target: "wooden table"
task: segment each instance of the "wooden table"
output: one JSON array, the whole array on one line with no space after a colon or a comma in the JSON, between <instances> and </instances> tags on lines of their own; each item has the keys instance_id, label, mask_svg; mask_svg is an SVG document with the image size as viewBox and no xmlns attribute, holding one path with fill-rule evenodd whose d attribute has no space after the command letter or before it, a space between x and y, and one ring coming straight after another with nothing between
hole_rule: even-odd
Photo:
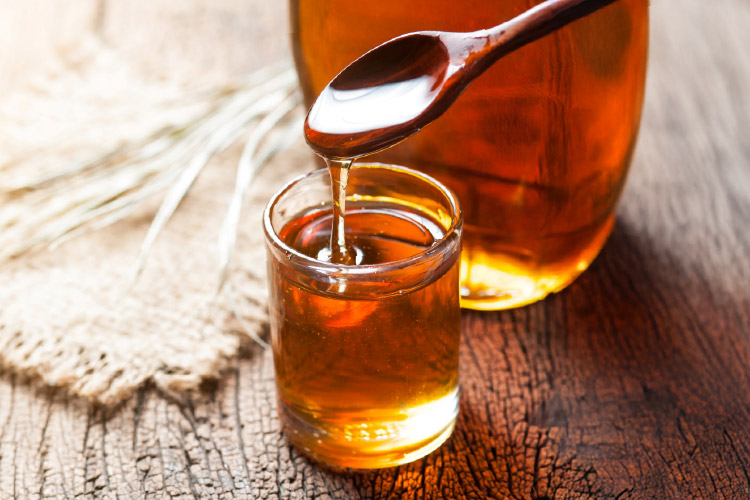
<instances>
[{"instance_id":1,"label":"wooden table","mask_svg":"<svg viewBox=\"0 0 750 500\"><path fill-rule=\"evenodd\" d=\"M454 435L442 448L425 459L403 467L364 474L337 474L323 470L289 447L279 429L276 415L271 356L259 349L243 353L233 371L195 396L174 396L147 387L118 408L102 410L6 373L0 379L0 498L148 497L241 498L750 498L750 136L750 3L742 0L658 0L652 3L652 46L645 114L638 149L613 235L594 265L568 289L536 305L513 311L463 314L461 415Z\"/></svg>"}]
</instances>

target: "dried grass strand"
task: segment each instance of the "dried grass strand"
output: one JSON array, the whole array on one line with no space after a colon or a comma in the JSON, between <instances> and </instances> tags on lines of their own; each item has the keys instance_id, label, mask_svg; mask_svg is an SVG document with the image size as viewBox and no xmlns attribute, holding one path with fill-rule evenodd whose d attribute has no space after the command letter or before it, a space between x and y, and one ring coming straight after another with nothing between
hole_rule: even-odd
<instances>
[{"instance_id":1,"label":"dried grass strand","mask_svg":"<svg viewBox=\"0 0 750 500\"><path fill-rule=\"evenodd\" d=\"M137 280L141 273L147 257L157 237L161 232L185 196L202 169L213 155L225 149L237 140L240 135L244 132L244 128L249 122L266 113L271 116L275 113L275 109L283 103L288 93L287 89L282 89L255 101L227 122L221 125L209 139L207 146L196 156L180 174L174 185L168 192L152 222L144 240L137 260L133 279ZM265 86L271 89L276 82L272 80Z\"/></svg>"},{"instance_id":2,"label":"dried grass strand","mask_svg":"<svg viewBox=\"0 0 750 500\"><path fill-rule=\"evenodd\" d=\"M295 92L287 97L276 109L264 117L253 130L245 145L240 159L238 163L234 192L224 221L219 236L219 279L216 293L218 294L225 282L236 239L237 229L239 222L243 203L247 190L260 167L279 149L282 144L286 144L291 135L288 130L281 137L282 143L274 143L268 148L259 152L259 148L264 139L274 130L282 119L297 108L300 102L299 94ZM294 120L293 125L301 131L301 124Z\"/></svg>"},{"instance_id":3,"label":"dried grass strand","mask_svg":"<svg viewBox=\"0 0 750 500\"><path fill-rule=\"evenodd\" d=\"M130 214L147 199L165 189L169 190L158 215L159 219L150 228L139 263L143 264L148 249L211 156L225 148L240 137L252 122L269 113L296 88L296 78L288 61L260 70L238 83L203 92L201 98L218 100L209 109L182 123L167 126L141 140L118 146L87 160L63 164L52 172L31 176L20 183L0 190L0 196L6 199L0 210L0 260L16 257L35 248L57 245L80 234L107 226ZM25 159L14 163L14 168L27 168Z\"/></svg>"}]
</instances>

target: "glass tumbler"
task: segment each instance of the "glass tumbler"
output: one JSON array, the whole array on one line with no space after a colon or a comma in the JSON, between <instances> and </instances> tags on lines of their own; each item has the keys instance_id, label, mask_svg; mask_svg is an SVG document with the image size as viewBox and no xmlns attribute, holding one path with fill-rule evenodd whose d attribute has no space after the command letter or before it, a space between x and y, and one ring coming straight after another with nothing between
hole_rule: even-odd
<instances>
[{"instance_id":1,"label":"glass tumbler","mask_svg":"<svg viewBox=\"0 0 750 500\"><path fill-rule=\"evenodd\" d=\"M401 167L371 164L353 166L350 172L346 204L346 238L356 249L358 265L342 265L316 259L313 246L326 247L331 232L332 202L330 175L322 169L293 180L271 199L263 217L268 259L269 311L280 420L288 440L310 457L337 467L363 469L386 467L414 461L440 446L451 434L458 411L458 355L460 328L459 292L461 213L455 195L428 175Z\"/></svg>"}]
</instances>

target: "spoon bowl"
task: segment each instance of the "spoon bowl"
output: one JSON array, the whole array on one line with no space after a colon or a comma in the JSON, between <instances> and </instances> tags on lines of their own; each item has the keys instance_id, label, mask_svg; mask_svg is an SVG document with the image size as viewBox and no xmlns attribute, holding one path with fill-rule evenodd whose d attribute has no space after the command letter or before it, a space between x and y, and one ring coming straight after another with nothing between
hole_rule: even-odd
<instances>
[{"instance_id":1,"label":"spoon bowl","mask_svg":"<svg viewBox=\"0 0 750 500\"><path fill-rule=\"evenodd\" d=\"M439 37L429 33L412 33L395 39L357 59L325 88L309 111L305 124L305 134L308 142L318 154L331 158L347 158L360 156L381 150L398 143L434 119L429 115L434 103L438 99L450 66L450 53Z\"/></svg>"}]
</instances>

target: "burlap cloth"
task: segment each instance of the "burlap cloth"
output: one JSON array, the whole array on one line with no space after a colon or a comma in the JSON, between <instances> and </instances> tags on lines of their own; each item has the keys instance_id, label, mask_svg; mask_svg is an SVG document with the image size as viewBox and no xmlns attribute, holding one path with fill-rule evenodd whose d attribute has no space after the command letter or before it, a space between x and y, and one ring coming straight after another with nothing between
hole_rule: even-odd
<instances>
[{"instance_id":1,"label":"burlap cloth","mask_svg":"<svg viewBox=\"0 0 750 500\"><path fill-rule=\"evenodd\" d=\"M109 227L74 238L55 249L37 251L0 265L0 366L2 370L26 373L44 384L62 387L71 393L105 404L116 403L131 394L140 385L150 381L164 389L184 390L197 387L205 377L218 377L248 338L231 314L226 293L214 298L218 275L217 239L234 184L239 144L212 159L156 244L135 287L128 290L140 244L161 199L157 196L124 220ZM254 184L246 201L229 281L243 318L260 336L265 334L266 303L265 254L261 225L261 209L271 194L286 180L313 167L312 157L300 139L293 147L273 159ZM97 79L116 67L120 71L102 84L108 91L114 88L174 92L182 83L163 77L171 70L154 62L154 56L127 37L129 45L110 54L115 60L86 55L65 62L62 68L87 77L72 82L73 90L47 91L55 85L71 78L53 74L36 81L48 92L40 109L54 109L55 98L60 106L58 121L65 121L82 108L66 102L75 93L84 102L87 96L80 86L97 85ZM127 31L127 23L136 19L141 33L192 34L224 16L266 26L267 20L252 12L261 2L226 2L200 7L200 2L137 2L126 6L134 10L136 4L150 16L92 19L108 45L107 36ZM23 113L33 118L39 110L32 109L36 100L21 92L15 101L4 100L0 112L0 124L6 127L3 147L24 151L36 145L8 132ZM208 47L192 51L203 59L182 73L182 82L189 82L206 65L229 52L213 51ZM191 26L179 25L191 5L202 10ZM118 100L110 92L92 105L99 109ZM124 63L133 52L144 53L147 60L131 65ZM76 148L94 147L97 137L74 141ZM221 71L214 71L207 83L224 77ZM119 132L114 121L100 125ZM88 44L77 39L66 43L80 47ZM244 36L248 28L240 24L234 28ZM112 8L122 11L126 4L112 3ZM45 135L39 126L35 138ZM170 45L161 51L169 56Z\"/></svg>"},{"instance_id":2,"label":"burlap cloth","mask_svg":"<svg viewBox=\"0 0 750 500\"><path fill-rule=\"evenodd\" d=\"M217 377L244 342L251 342L231 313L226 294L213 300L217 279L217 235L232 187L238 151L234 149L211 163L157 243L136 286L127 292L138 250L155 207L146 207L119 224L75 238L53 251L38 252L1 266L0 274L0 365L5 369L33 374L45 384L65 387L73 393L104 403L114 403L130 395L140 384L150 380L163 389L195 389L204 377ZM263 204L288 175L310 163L309 154L301 143L276 158L256 184L244 214L229 282L234 290L244 321L264 335L266 312L265 255L260 221Z\"/></svg>"}]
</instances>

